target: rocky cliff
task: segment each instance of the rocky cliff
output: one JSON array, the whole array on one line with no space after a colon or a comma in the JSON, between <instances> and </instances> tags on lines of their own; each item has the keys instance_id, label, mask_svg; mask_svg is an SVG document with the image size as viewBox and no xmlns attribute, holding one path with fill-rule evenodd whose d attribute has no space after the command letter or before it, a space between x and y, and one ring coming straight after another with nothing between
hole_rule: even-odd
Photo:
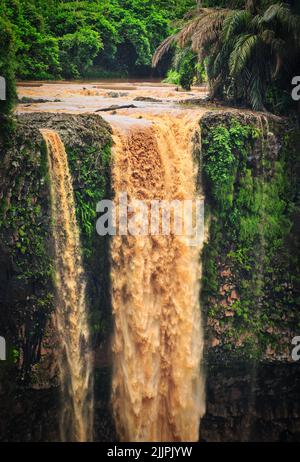
<instances>
[{"instance_id":1,"label":"rocky cliff","mask_svg":"<svg viewBox=\"0 0 300 462\"><path fill-rule=\"evenodd\" d=\"M206 221L209 231L203 257L204 269L202 299L207 322L207 346L220 356L229 355L236 358L291 361L292 340L300 331L299 292L299 230L300 220L299 197L299 167L300 135L297 127L286 120L260 115L226 112L210 112L201 119L202 149L201 153L202 177L206 199Z\"/></svg>"},{"instance_id":2,"label":"rocky cliff","mask_svg":"<svg viewBox=\"0 0 300 462\"><path fill-rule=\"evenodd\" d=\"M201 296L206 328L207 413L203 421L201 439L211 441L299 439L299 409L294 404L299 397L298 364L291 364L291 339L300 333L299 295L299 201L297 180L299 176L299 131L285 121L257 115L214 111L205 115L200 122L202 148L195 150L201 166L200 182L206 197L206 220L209 236L203 252L203 284ZM80 226L85 266L88 277L88 299L95 357L96 408L95 428L96 438L101 441L116 441L109 402L111 365L110 352L111 318L109 240L95 235L96 203L104 197L110 197L111 128L100 116L37 113L18 116L15 130L7 144L1 147L0 284L0 335L4 336L8 345L8 360L0 363L0 440L45 441L57 439L57 411L59 400L55 354L56 337L53 327L53 273L49 184L46 149L39 128L49 128L57 130L66 148L73 177L78 222Z\"/></svg>"}]
</instances>

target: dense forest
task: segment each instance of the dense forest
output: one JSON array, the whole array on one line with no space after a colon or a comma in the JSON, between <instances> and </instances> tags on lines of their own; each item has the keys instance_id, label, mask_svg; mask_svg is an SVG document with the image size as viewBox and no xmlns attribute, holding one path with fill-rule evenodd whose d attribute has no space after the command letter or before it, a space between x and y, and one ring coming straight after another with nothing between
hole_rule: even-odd
<instances>
[{"instance_id":1,"label":"dense forest","mask_svg":"<svg viewBox=\"0 0 300 462\"><path fill-rule=\"evenodd\" d=\"M295 0L283 3L275 0L234 0L230 1L214 0L203 1L187 0L97 0L89 1L33 0L2 0L0 6L0 27L1 35L0 74L6 77L8 84L8 101L1 103L2 113L9 110L14 94L13 76L22 80L64 79L165 76L167 81L189 89L191 84L208 80L212 97L228 101L232 104L246 104L258 110L269 110L276 113L286 112L291 106L291 78L296 75L300 60L300 34L299 3Z\"/></svg>"},{"instance_id":2,"label":"dense forest","mask_svg":"<svg viewBox=\"0 0 300 462\"><path fill-rule=\"evenodd\" d=\"M16 75L21 79L49 79L58 78L101 77L149 73L152 55L158 45L172 30L170 21L182 16L194 4L193 0L147 0L143 1L131 0L78 1L38 0L34 1L16 0L3 0L0 9L2 19L1 29L10 31L14 39L14 49L16 56Z\"/></svg>"}]
</instances>

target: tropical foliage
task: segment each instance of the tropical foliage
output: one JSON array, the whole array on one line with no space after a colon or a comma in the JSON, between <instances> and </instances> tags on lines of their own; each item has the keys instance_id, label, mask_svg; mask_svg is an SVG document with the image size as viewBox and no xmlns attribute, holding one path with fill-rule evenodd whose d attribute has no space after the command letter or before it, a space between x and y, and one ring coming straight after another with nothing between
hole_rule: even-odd
<instances>
[{"instance_id":1,"label":"tropical foliage","mask_svg":"<svg viewBox=\"0 0 300 462\"><path fill-rule=\"evenodd\" d=\"M93 0L89 1L51 0L0 0L0 15L12 30L16 52L16 74L19 79L31 79L74 78L92 76L149 74L151 70L151 58L157 46L171 32L170 21L180 17L194 4L194 0Z\"/></svg>"},{"instance_id":2,"label":"tropical foliage","mask_svg":"<svg viewBox=\"0 0 300 462\"><path fill-rule=\"evenodd\" d=\"M0 55L0 74L7 78L8 98L5 103L0 102L0 112L8 112L14 98L14 74L19 79L58 79L158 75L163 77L170 68L167 80L188 90L192 84L208 79L211 96L237 104L246 104L257 110L270 110L279 113L288 108L292 101L290 97L292 77L299 74L300 64L300 8L297 1L291 0L281 3L275 0L101 0L80 1L59 0L2 0L0 4L0 30L1 34ZM153 64L156 70L150 69L153 54Z\"/></svg>"},{"instance_id":3,"label":"tropical foliage","mask_svg":"<svg viewBox=\"0 0 300 462\"><path fill-rule=\"evenodd\" d=\"M247 103L257 110L271 109L279 112L290 99L290 83L293 76L298 75L300 66L300 16L290 4L284 3L251 1L247 0L242 9L220 8L199 8L193 11L175 33L167 38L158 48L153 58L154 67L175 43L181 49L189 48L198 55L198 60L205 63L212 97L217 97L243 103Z\"/></svg>"},{"instance_id":4,"label":"tropical foliage","mask_svg":"<svg viewBox=\"0 0 300 462\"><path fill-rule=\"evenodd\" d=\"M206 199L206 211L210 240L205 244L202 261L203 267L203 306L212 322L207 322L213 336L221 334L224 350L252 357L262 357L267 350L278 352L285 342L289 343L289 337L285 334L299 324L299 200L297 192L299 188L299 160L300 140L299 131L279 118L281 124L269 123L264 115L255 116L244 113L207 113L202 119L201 125L203 181Z\"/></svg>"},{"instance_id":5,"label":"tropical foliage","mask_svg":"<svg viewBox=\"0 0 300 462\"><path fill-rule=\"evenodd\" d=\"M15 97L14 68L14 46L13 33L9 22L4 19L0 17L0 34L1 38L0 45L0 76L4 77L6 83L6 87L4 90L6 99L0 101L0 133L2 136L2 130L7 126L7 121L5 116L9 113L12 108Z\"/></svg>"}]
</instances>

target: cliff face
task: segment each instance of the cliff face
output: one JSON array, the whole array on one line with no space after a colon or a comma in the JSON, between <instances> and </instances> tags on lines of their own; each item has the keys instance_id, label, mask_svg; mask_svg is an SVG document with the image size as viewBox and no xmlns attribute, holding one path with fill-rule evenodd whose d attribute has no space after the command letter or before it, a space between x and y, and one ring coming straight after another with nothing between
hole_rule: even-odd
<instances>
[{"instance_id":1,"label":"cliff face","mask_svg":"<svg viewBox=\"0 0 300 462\"><path fill-rule=\"evenodd\" d=\"M220 442L273 442L280 441L284 442L300 440L300 377L298 364L260 362L254 363L234 361L215 362L212 358L207 367L207 407L205 416L201 422L200 435L200 440L209 442L213 441Z\"/></svg>"},{"instance_id":2,"label":"cliff face","mask_svg":"<svg viewBox=\"0 0 300 462\"><path fill-rule=\"evenodd\" d=\"M16 130L7 147L2 149L1 182L1 247L0 252L2 265L0 282L1 312L1 333L7 341L12 362L18 365L18 374L21 379L37 387L43 387L43 380L47 382L56 376L53 358L49 359L50 351L54 347L55 335L51 327L51 314L53 310L53 277L49 183L46 148L39 129L46 128L57 130L65 144L73 177L77 218L79 223L85 263L88 268L90 302L94 303L100 290L103 261L100 239L95 242L94 223L96 215L96 204L100 199L108 194L109 182L109 166L111 139L111 128L98 116L79 116L44 114L19 115ZM38 376L45 358L45 369L47 377ZM102 301L97 299L97 306L93 306L92 317Z\"/></svg>"},{"instance_id":3,"label":"cliff face","mask_svg":"<svg viewBox=\"0 0 300 462\"><path fill-rule=\"evenodd\" d=\"M1 439L47 439L51 433L51 424L45 434L47 416L43 412L49 413L49 420L54 422L57 418L53 409L57 406L58 394L55 388L58 382L55 354L57 340L53 323L54 296L53 269L49 182L46 146L38 129L47 128L57 130L65 145L73 178L77 218L80 227L85 266L88 274L88 300L93 328L93 342L99 342L109 326L108 284L109 266L107 262L107 242L95 237L94 226L96 215L96 203L109 193L109 169L111 138L111 128L98 116L82 116L39 114L29 114L18 116L16 127L7 146L1 146L0 193L1 204L0 229L0 259L1 263L0 280L0 334L6 339L8 350L8 360L0 363L1 385L0 393ZM31 428L20 416L30 414ZM40 397L33 398L33 390L39 390ZM58 425L52 425L52 430ZM52 410L47 411L48 405Z\"/></svg>"},{"instance_id":4,"label":"cliff face","mask_svg":"<svg viewBox=\"0 0 300 462\"><path fill-rule=\"evenodd\" d=\"M206 218L209 230L209 239L204 249L203 258L204 269L202 299L207 321L207 350L221 358L227 355L239 359L276 360L291 361L292 339L299 334L300 319L299 304L299 233L300 215L298 191L300 138L299 131L289 122L264 116L225 112L221 113L207 113L201 121L202 143L201 161L202 165L202 177L206 198Z\"/></svg>"},{"instance_id":5,"label":"cliff face","mask_svg":"<svg viewBox=\"0 0 300 462\"><path fill-rule=\"evenodd\" d=\"M202 440L295 439L299 437L299 410L292 405L300 397L296 379L298 364L291 364L291 339L299 334L300 318L298 306L299 248L299 206L297 192L297 179L299 175L299 133L282 121L237 113L212 112L201 119L202 149L198 151L206 200L206 220L210 236L203 253L203 274L202 305L206 320L207 414L202 423ZM111 327L109 241L95 234L96 203L104 197L110 197L110 171L111 129L100 116L35 113L20 116L8 146L1 147L0 284L0 334L7 339L9 359L0 363L0 440L43 441L57 439L57 412L59 401L55 355L56 338L52 320L54 305L52 246L47 152L39 128L56 129L65 145L72 175L86 271L88 278L88 297L95 363L95 379L96 401L95 432L99 441L116 441L109 403L111 363L109 342ZM273 397L280 394L280 402Z\"/></svg>"},{"instance_id":6,"label":"cliff face","mask_svg":"<svg viewBox=\"0 0 300 462\"><path fill-rule=\"evenodd\" d=\"M292 362L292 338L300 333L299 288L299 238L300 210L299 206L300 138L299 128L287 121L239 113L213 112L205 115L201 120L202 147L200 156L203 186L206 198L205 211L209 237L203 251L203 278L202 305L206 320L207 409L201 424L200 436L202 441L300 441L299 376L300 362Z\"/></svg>"}]
</instances>

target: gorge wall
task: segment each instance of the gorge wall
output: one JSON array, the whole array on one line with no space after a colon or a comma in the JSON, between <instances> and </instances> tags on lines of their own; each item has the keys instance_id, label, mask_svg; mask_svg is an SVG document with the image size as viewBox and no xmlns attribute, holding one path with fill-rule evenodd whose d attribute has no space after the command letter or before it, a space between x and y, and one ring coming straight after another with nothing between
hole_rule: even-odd
<instances>
[{"instance_id":1,"label":"gorge wall","mask_svg":"<svg viewBox=\"0 0 300 462\"><path fill-rule=\"evenodd\" d=\"M298 270L299 240L299 203L296 180L299 175L299 132L284 121L250 114L214 111L206 114L201 121L201 149L196 150L206 197L206 219L209 235L203 254L203 280L202 301L205 318L205 352L207 383L207 412L201 426L201 438L206 441L221 440L299 440L300 426L298 363L291 364L291 340L300 330ZM95 372L95 439L101 441L116 441L110 401L112 312L110 297L110 277L109 240L95 235L96 204L102 198L111 196L111 128L98 116L86 115L44 114L18 115L17 125L8 146L1 146L0 304L0 334L7 339L9 359L0 363L0 441L51 441L58 439L58 418L59 396L55 355L57 340L53 326L54 293L53 280L53 245L50 229L50 196L45 144L38 129L45 128L57 130L65 146L73 179L77 219L80 229L87 286Z\"/></svg>"},{"instance_id":2,"label":"gorge wall","mask_svg":"<svg viewBox=\"0 0 300 462\"><path fill-rule=\"evenodd\" d=\"M288 121L261 115L225 113L209 113L202 120L202 151L201 155L203 182L205 186L206 202L206 216L209 228L209 241L204 249L203 262L204 269L202 297L207 319L207 341L215 353L247 359L291 361L292 338L299 334L299 230L300 223L299 204L299 159L300 143L299 130Z\"/></svg>"},{"instance_id":3,"label":"gorge wall","mask_svg":"<svg viewBox=\"0 0 300 462\"><path fill-rule=\"evenodd\" d=\"M111 128L98 116L70 116L47 114L34 114L19 116L15 132L7 146L1 150L1 306L0 316L1 334L6 338L8 349L8 360L0 363L1 385L1 438L7 440L22 439L59 440L58 427L59 416L58 369L55 355L58 340L53 323L54 299L54 248L51 227L50 180L48 172L46 145L39 129L53 129L60 135L66 148L73 184L76 206L76 218L80 229L83 260L87 281L87 302L90 308L90 323L92 331L92 345L99 345L110 329L110 313L108 285L109 266L105 240L95 239L94 224L96 217L96 203L109 193L110 181L109 165L111 140ZM41 400L41 409L35 399ZM16 405L12 412L13 401Z\"/></svg>"}]
</instances>

